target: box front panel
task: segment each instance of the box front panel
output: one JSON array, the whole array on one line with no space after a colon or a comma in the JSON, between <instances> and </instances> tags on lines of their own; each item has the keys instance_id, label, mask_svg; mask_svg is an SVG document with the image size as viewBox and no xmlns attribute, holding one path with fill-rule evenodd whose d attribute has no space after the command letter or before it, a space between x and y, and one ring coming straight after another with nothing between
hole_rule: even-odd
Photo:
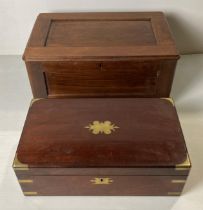
<instances>
[{"instance_id":1,"label":"box front panel","mask_svg":"<svg viewBox=\"0 0 203 210\"><path fill-rule=\"evenodd\" d=\"M45 72L45 77L47 84L48 97L53 98L57 97L80 96L132 96L151 97L156 95L158 79L160 74L160 62L154 61L135 61L137 62L129 61L110 61L108 62L46 62L42 64L43 68Z\"/></svg>"},{"instance_id":2,"label":"box front panel","mask_svg":"<svg viewBox=\"0 0 203 210\"><path fill-rule=\"evenodd\" d=\"M52 195L58 195L63 196L67 195L78 196L90 195L93 196L99 195L103 196L108 195L114 196L112 195L138 195L142 196L147 195L152 195L156 196L160 195L165 196L171 195L175 196L180 195L185 183L187 176L28 176L24 176L20 175L19 182L23 191L24 195L37 195L41 196Z\"/></svg>"},{"instance_id":3,"label":"box front panel","mask_svg":"<svg viewBox=\"0 0 203 210\"><path fill-rule=\"evenodd\" d=\"M176 60L145 60L114 61L87 61L45 62L28 62L26 64L34 98L65 98L73 96L74 97L168 97L170 93L175 68L176 64Z\"/></svg>"}]
</instances>

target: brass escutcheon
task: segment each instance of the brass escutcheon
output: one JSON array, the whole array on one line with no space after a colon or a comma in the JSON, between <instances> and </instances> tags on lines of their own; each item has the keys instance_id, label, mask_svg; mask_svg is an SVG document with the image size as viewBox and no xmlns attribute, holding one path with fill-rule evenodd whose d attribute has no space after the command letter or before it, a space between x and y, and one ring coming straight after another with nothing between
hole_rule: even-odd
<instances>
[{"instance_id":1,"label":"brass escutcheon","mask_svg":"<svg viewBox=\"0 0 203 210\"><path fill-rule=\"evenodd\" d=\"M114 181L110 178L104 177L106 178L101 177L97 177L95 178L91 180L89 180L93 183L91 184L104 185L110 184Z\"/></svg>"}]
</instances>

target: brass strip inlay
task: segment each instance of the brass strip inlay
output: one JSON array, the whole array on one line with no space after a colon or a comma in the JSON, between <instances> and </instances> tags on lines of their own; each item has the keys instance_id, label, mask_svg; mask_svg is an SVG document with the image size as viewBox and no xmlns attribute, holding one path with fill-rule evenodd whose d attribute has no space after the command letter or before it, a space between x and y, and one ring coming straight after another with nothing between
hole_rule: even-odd
<instances>
[{"instance_id":1,"label":"brass strip inlay","mask_svg":"<svg viewBox=\"0 0 203 210\"><path fill-rule=\"evenodd\" d=\"M33 180L18 180L20 184L21 183L33 183Z\"/></svg>"},{"instance_id":2,"label":"brass strip inlay","mask_svg":"<svg viewBox=\"0 0 203 210\"><path fill-rule=\"evenodd\" d=\"M189 170L191 168L175 168L176 171L182 171Z\"/></svg>"},{"instance_id":3,"label":"brass strip inlay","mask_svg":"<svg viewBox=\"0 0 203 210\"><path fill-rule=\"evenodd\" d=\"M25 196L26 195L37 195L39 193L35 192L30 192L32 191L28 192L23 192Z\"/></svg>"},{"instance_id":4,"label":"brass strip inlay","mask_svg":"<svg viewBox=\"0 0 203 210\"><path fill-rule=\"evenodd\" d=\"M172 98L160 98L168 101L173 105L174 107L174 102Z\"/></svg>"},{"instance_id":5,"label":"brass strip inlay","mask_svg":"<svg viewBox=\"0 0 203 210\"><path fill-rule=\"evenodd\" d=\"M101 177L97 177L89 181L93 182L92 183L92 184L101 185L105 185L110 184L114 181L110 178L105 178L107 177L103 178Z\"/></svg>"},{"instance_id":6,"label":"brass strip inlay","mask_svg":"<svg viewBox=\"0 0 203 210\"><path fill-rule=\"evenodd\" d=\"M168 195L175 196L177 196L181 195L181 192L168 192Z\"/></svg>"},{"instance_id":7,"label":"brass strip inlay","mask_svg":"<svg viewBox=\"0 0 203 210\"><path fill-rule=\"evenodd\" d=\"M171 183L180 183L178 184L184 183L187 181L185 180L171 180Z\"/></svg>"},{"instance_id":8,"label":"brass strip inlay","mask_svg":"<svg viewBox=\"0 0 203 210\"><path fill-rule=\"evenodd\" d=\"M14 170L30 170L28 168L28 164L24 164L20 162L17 156L17 152L16 154L13 162L13 166Z\"/></svg>"},{"instance_id":9,"label":"brass strip inlay","mask_svg":"<svg viewBox=\"0 0 203 210\"><path fill-rule=\"evenodd\" d=\"M30 169L28 168L14 168L15 171L19 171L17 170L22 171L26 171Z\"/></svg>"},{"instance_id":10,"label":"brass strip inlay","mask_svg":"<svg viewBox=\"0 0 203 210\"><path fill-rule=\"evenodd\" d=\"M190 161L188 153L186 158L182 163L178 164L177 164L175 169L178 170L189 170L191 166L191 162Z\"/></svg>"},{"instance_id":11,"label":"brass strip inlay","mask_svg":"<svg viewBox=\"0 0 203 210\"><path fill-rule=\"evenodd\" d=\"M32 99L30 103L30 107L37 101L43 99L41 98L35 98L33 99Z\"/></svg>"}]
</instances>

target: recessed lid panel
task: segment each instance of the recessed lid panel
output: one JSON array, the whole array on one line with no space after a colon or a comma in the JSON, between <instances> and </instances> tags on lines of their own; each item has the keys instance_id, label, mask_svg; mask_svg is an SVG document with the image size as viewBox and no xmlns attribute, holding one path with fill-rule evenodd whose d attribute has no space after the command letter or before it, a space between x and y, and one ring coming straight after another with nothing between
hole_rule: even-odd
<instances>
[{"instance_id":1,"label":"recessed lid panel","mask_svg":"<svg viewBox=\"0 0 203 210\"><path fill-rule=\"evenodd\" d=\"M82 21L82 20L69 21L63 20L55 20L51 22L50 30L45 45L53 47L101 47L128 46L151 45L156 45L156 41L154 33L152 27L150 19L142 20L122 20L102 20L104 21L86 20Z\"/></svg>"},{"instance_id":2,"label":"recessed lid panel","mask_svg":"<svg viewBox=\"0 0 203 210\"><path fill-rule=\"evenodd\" d=\"M68 167L72 168L107 167L172 167L185 161L187 157L187 153L184 140L176 112L172 103L165 99L120 99L116 98L112 99L97 99L90 98L88 99L42 99L34 103L29 110L17 152L18 159L22 164L26 164L30 167Z\"/></svg>"},{"instance_id":3,"label":"recessed lid panel","mask_svg":"<svg viewBox=\"0 0 203 210\"><path fill-rule=\"evenodd\" d=\"M178 53L174 42L163 13L159 12L137 12L133 13L54 13L40 14L37 19L24 54L24 58L26 61L33 60L59 60L82 59L96 59L101 58L105 59L115 57L141 57L145 56L150 57L156 56L167 57L178 57Z\"/></svg>"}]
</instances>

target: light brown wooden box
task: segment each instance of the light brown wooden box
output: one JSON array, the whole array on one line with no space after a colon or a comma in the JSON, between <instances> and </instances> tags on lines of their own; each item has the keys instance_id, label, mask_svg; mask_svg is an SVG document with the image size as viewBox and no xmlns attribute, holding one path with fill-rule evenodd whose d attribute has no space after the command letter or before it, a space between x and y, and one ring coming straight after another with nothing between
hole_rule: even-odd
<instances>
[{"instance_id":1,"label":"light brown wooden box","mask_svg":"<svg viewBox=\"0 0 203 210\"><path fill-rule=\"evenodd\" d=\"M160 12L133 12L131 13L55 13L40 14L37 19L32 32L23 56L26 64L34 98L95 97L169 97L175 68L179 55L164 14Z\"/></svg>"}]
</instances>

